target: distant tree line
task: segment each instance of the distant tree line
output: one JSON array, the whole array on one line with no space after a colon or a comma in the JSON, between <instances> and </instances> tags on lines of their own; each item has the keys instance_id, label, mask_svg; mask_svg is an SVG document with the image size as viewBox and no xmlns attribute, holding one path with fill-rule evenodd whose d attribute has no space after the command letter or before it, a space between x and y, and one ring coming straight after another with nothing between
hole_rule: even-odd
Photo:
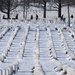
<instances>
[{"instance_id":1,"label":"distant tree line","mask_svg":"<svg viewBox=\"0 0 75 75\"><path fill-rule=\"evenodd\" d=\"M57 9L58 9L58 17L61 17L61 9L63 6L71 6L71 5L75 5L75 0L0 0L0 11L7 14L7 19L10 19L10 12L20 5L23 7L24 10L23 12L23 16L25 18L25 14L24 14L26 11L31 6L31 4L36 4L32 6L36 6L37 7L40 6L40 8L43 8L44 11L43 17L46 18L46 5L48 2L50 4L52 3L55 4ZM38 6L36 5L37 2ZM22 5L21 4L22 4ZM40 6L41 5L41 6Z\"/></svg>"}]
</instances>

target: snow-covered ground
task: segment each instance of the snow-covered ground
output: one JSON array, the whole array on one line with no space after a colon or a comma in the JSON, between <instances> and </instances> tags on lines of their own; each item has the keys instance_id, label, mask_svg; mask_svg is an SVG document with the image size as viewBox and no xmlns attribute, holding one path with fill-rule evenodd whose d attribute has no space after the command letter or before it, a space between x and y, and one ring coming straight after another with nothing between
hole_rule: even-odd
<instances>
[{"instance_id":1,"label":"snow-covered ground","mask_svg":"<svg viewBox=\"0 0 75 75\"><path fill-rule=\"evenodd\" d=\"M15 10L13 10L17 13L13 15L19 14L19 19L17 20L12 20L12 19L8 21L1 18L0 21L0 75L74 75L75 73L75 38L75 30L72 26L72 28L67 27L67 21L66 22L66 23L60 21L60 19L57 19L56 21L57 15L57 11L47 11L47 19L43 19L43 10L35 8L37 9L35 10L34 8L30 8L28 11L27 21L22 18L22 13L23 15L22 9L18 8ZM63 7L65 8L62 8L62 13L67 20L67 17L67 7ZM70 13L74 15L75 16L75 15L74 12L75 8L70 8ZM39 18L39 19L37 22L35 19L35 15L38 14ZM28 20L32 14L34 17L34 19L30 21ZM74 18L71 23L72 23L74 27L74 21L75 17L74 17ZM66 29L61 27L66 26ZM1 13L1 17L3 14L4 13Z\"/></svg>"}]
</instances>

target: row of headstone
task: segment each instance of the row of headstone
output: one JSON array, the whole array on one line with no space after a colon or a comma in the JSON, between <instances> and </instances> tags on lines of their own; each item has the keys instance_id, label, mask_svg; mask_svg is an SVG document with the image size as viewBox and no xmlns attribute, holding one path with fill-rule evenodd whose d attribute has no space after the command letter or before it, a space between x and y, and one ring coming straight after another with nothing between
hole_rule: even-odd
<instances>
[{"instance_id":1,"label":"row of headstone","mask_svg":"<svg viewBox=\"0 0 75 75\"><path fill-rule=\"evenodd\" d=\"M15 37L19 29L18 26L15 30L14 32L13 30L13 34L10 38L8 42L1 55L0 56L0 61L3 62L4 62L4 60L6 57L8 53L8 52L13 40Z\"/></svg>"},{"instance_id":2,"label":"row of headstone","mask_svg":"<svg viewBox=\"0 0 75 75\"><path fill-rule=\"evenodd\" d=\"M19 54L17 55L17 59L20 60L23 58L24 49L27 38L29 30L30 27L29 27L24 31L24 35L21 43L20 46Z\"/></svg>"},{"instance_id":3,"label":"row of headstone","mask_svg":"<svg viewBox=\"0 0 75 75\"><path fill-rule=\"evenodd\" d=\"M48 26L46 30L47 30L47 31L49 42L48 41L49 45L50 49L49 48L50 54L51 59L57 59L55 49L54 50L52 39L50 29Z\"/></svg>"},{"instance_id":4,"label":"row of headstone","mask_svg":"<svg viewBox=\"0 0 75 75\"><path fill-rule=\"evenodd\" d=\"M5 68L0 68L0 75L12 75L18 72L19 67L19 63L16 61L13 63L9 64L9 66ZM2 66L3 66L3 65L2 64Z\"/></svg>"},{"instance_id":5,"label":"row of headstone","mask_svg":"<svg viewBox=\"0 0 75 75\"><path fill-rule=\"evenodd\" d=\"M12 75L18 72L19 68L19 63L16 59L16 61L11 62L13 63L8 63L6 66L5 62L0 69L0 75ZM13 36L12 34L9 40L5 49L7 49L3 51L5 52L1 54L3 54L3 57L6 57L5 54L6 56L9 50L9 48L12 43L12 42L16 35L19 29L19 27L15 28L15 30L13 32ZM7 48L7 46L8 46L8 47ZM0 61L1 61L1 60L0 59ZM4 58L3 58L3 59L4 59Z\"/></svg>"},{"instance_id":6,"label":"row of headstone","mask_svg":"<svg viewBox=\"0 0 75 75\"><path fill-rule=\"evenodd\" d=\"M61 73L63 75L74 75L75 73L75 68L72 67L66 64L62 64L62 62L58 64L55 68L56 71ZM60 28L59 27L55 27L56 30L58 30L59 36L61 40L63 48L64 48L65 52L65 53L69 55L69 59L74 60L75 58L74 53L73 55L73 51L72 53L71 51L68 47L63 34Z\"/></svg>"},{"instance_id":7,"label":"row of headstone","mask_svg":"<svg viewBox=\"0 0 75 75\"><path fill-rule=\"evenodd\" d=\"M73 53L69 48L66 41L64 36L60 28L58 27L57 29L59 34L60 40L61 38L62 45L65 51L65 53L69 55L69 59L74 60L75 59L75 55Z\"/></svg>"},{"instance_id":8,"label":"row of headstone","mask_svg":"<svg viewBox=\"0 0 75 75\"><path fill-rule=\"evenodd\" d=\"M11 29L7 27L3 28L5 29L0 33L0 39L4 37L3 36Z\"/></svg>"},{"instance_id":9,"label":"row of headstone","mask_svg":"<svg viewBox=\"0 0 75 75\"><path fill-rule=\"evenodd\" d=\"M75 34L72 30L72 29L67 26L66 28L67 28L70 33L70 34L74 41L75 41Z\"/></svg>"},{"instance_id":10,"label":"row of headstone","mask_svg":"<svg viewBox=\"0 0 75 75\"><path fill-rule=\"evenodd\" d=\"M27 38L28 32L30 27L27 27L29 28L24 31L24 36L21 43L20 50L17 56L19 56L19 59L17 59L15 59L17 60L12 62L14 63L7 64L9 65L5 68L1 67L0 70L0 75L12 75L18 72L19 68L19 65L20 61L19 60L20 58L21 60L23 56L23 52L25 44ZM12 37L13 37L14 38L16 36L17 32L19 29L19 27L18 27L13 31L13 35L12 36L10 39L11 43L12 41L11 42ZM24 41L25 41L25 42L24 43ZM9 41L9 43L10 43L10 42ZM4 67L4 64L3 65Z\"/></svg>"},{"instance_id":11,"label":"row of headstone","mask_svg":"<svg viewBox=\"0 0 75 75\"><path fill-rule=\"evenodd\" d=\"M37 27L35 37L36 48L34 52L35 53L34 56L34 64L33 75L44 75L44 74L41 64L40 66L39 58L40 54L39 51L39 27Z\"/></svg>"}]
</instances>

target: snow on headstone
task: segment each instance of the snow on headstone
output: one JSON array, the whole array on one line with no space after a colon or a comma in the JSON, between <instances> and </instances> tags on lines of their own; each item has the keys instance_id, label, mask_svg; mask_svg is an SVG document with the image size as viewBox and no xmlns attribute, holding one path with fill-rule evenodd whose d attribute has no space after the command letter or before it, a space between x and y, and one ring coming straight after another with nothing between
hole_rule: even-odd
<instances>
[{"instance_id":1,"label":"snow on headstone","mask_svg":"<svg viewBox=\"0 0 75 75\"><path fill-rule=\"evenodd\" d=\"M2 75L5 75L6 71L5 69L2 69Z\"/></svg>"},{"instance_id":2,"label":"snow on headstone","mask_svg":"<svg viewBox=\"0 0 75 75\"><path fill-rule=\"evenodd\" d=\"M68 67L67 70L67 74L65 75L75 75L75 69L70 67Z\"/></svg>"},{"instance_id":3,"label":"snow on headstone","mask_svg":"<svg viewBox=\"0 0 75 75\"><path fill-rule=\"evenodd\" d=\"M4 62L4 54L1 54L0 57L0 61L3 62Z\"/></svg>"},{"instance_id":4,"label":"snow on headstone","mask_svg":"<svg viewBox=\"0 0 75 75\"><path fill-rule=\"evenodd\" d=\"M61 62L60 61L56 61L57 66L54 68L57 73L57 71L60 72L63 68L63 66Z\"/></svg>"},{"instance_id":5,"label":"snow on headstone","mask_svg":"<svg viewBox=\"0 0 75 75\"><path fill-rule=\"evenodd\" d=\"M13 66L9 66L7 69L9 70L9 75L12 75L13 73Z\"/></svg>"},{"instance_id":6,"label":"snow on headstone","mask_svg":"<svg viewBox=\"0 0 75 75\"><path fill-rule=\"evenodd\" d=\"M67 74L67 71L68 65L63 65L63 70L62 68L61 74L63 75Z\"/></svg>"},{"instance_id":7,"label":"snow on headstone","mask_svg":"<svg viewBox=\"0 0 75 75\"><path fill-rule=\"evenodd\" d=\"M42 68L39 62L37 63L36 63L34 71L34 75L44 75L43 69Z\"/></svg>"}]
</instances>

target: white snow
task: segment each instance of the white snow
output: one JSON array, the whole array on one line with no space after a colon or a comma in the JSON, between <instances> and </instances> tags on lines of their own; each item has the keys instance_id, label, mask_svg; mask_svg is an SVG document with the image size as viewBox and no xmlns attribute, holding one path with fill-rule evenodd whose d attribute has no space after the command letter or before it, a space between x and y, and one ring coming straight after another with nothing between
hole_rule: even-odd
<instances>
[{"instance_id":1,"label":"white snow","mask_svg":"<svg viewBox=\"0 0 75 75\"><path fill-rule=\"evenodd\" d=\"M70 14L73 14L74 16L73 20L72 18L71 21L71 28L70 28L66 26L68 21L67 11L67 7L63 7L62 9L62 13L66 19L66 23L63 22L58 18L57 17L58 12L56 11L47 11L47 18L45 19L43 19L43 10L38 8L30 7L32 8L28 9L28 13L27 20L24 20L22 14L23 16L23 9L20 7L18 7L18 8L12 11L11 14L11 18L12 18L17 14L19 14L19 19L17 20L13 20L13 19L6 21L8 20L3 20L2 17L4 14L0 12L1 17L0 18L0 75L35 75L74 75L75 73L75 60L74 62L75 56L75 42L74 40L75 35L75 31L73 27L74 27L75 22L75 8L71 7L70 8ZM39 18L36 22L35 17L37 13L39 17ZM33 20L30 20L30 16L33 15ZM72 37L73 35L74 37ZM56 29L58 30L55 30Z\"/></svg>"}]
</instances>

